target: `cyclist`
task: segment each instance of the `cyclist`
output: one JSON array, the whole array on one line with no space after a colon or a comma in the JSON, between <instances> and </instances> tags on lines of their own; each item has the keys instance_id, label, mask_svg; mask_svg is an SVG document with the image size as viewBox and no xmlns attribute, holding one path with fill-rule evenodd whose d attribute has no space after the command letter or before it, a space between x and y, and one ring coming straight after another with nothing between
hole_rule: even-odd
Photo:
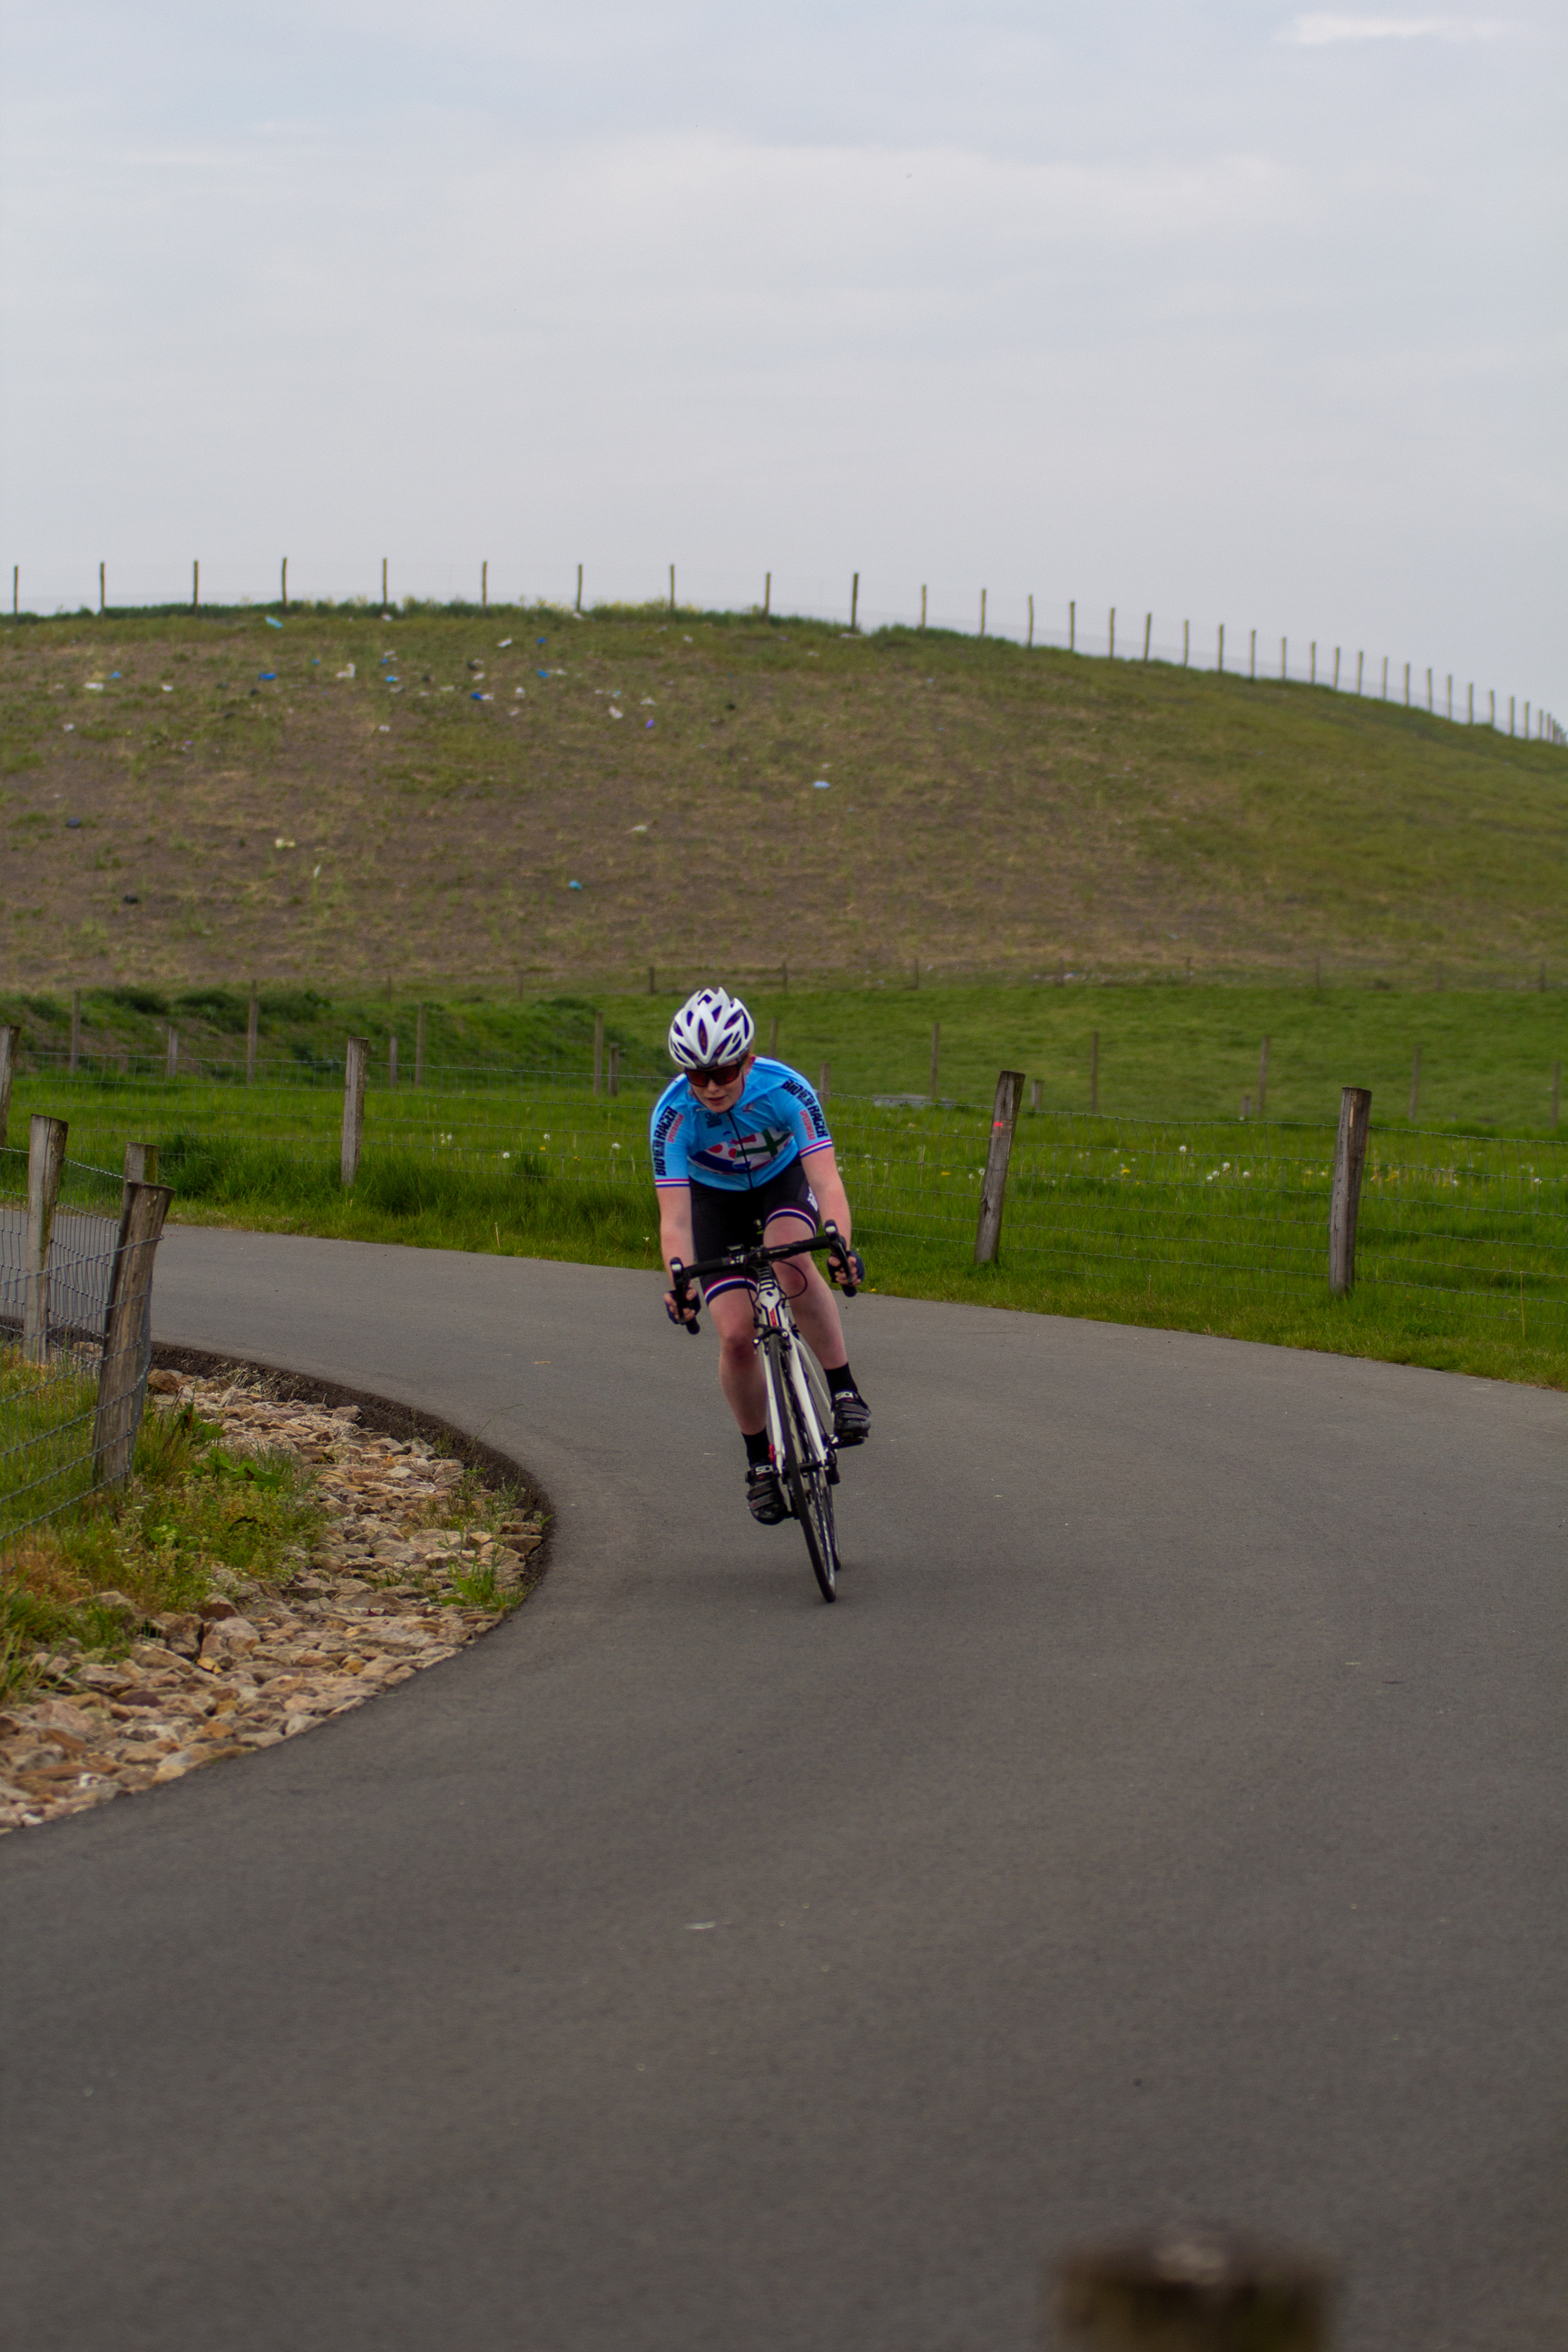
<instances>
[{"instance_id":1,"label":"cyclist","mask_svg":"<svg viewBox=\"0 0 1568 2352\"><path fill-rule=\"evenodd\" d=\"M806 1080L783 1062L754 1055L755 1026L745 1006L721 988L697 991L677 1013L668 1029L668 1051L681 1072L660 1097L652 1115L650 1136L664 1261L702 1262L761 1239L776 1245L816 1232L820 1219L835 1223L847 1245L851 1233L850 1211L821 1104ZM720 1336L720 1383L745 1443L747 1499L753 1517L765 1526L781 1523L790 1513L767 1435L764 1374L754 1345L751 1284L738 1273L705 1285L705 1302ZM778 1271L798 1328L820 1363L832 1396L836 1441L842 1448L862 1444L869 1433L870 1413L850 1373L837 1301L815 1260L805 1255L781 1263ZM680 1320L672 1290L664 1302L672 1320ZM851 1253L858 1281L864 1269Z\"/></svg>"}]
</instances>

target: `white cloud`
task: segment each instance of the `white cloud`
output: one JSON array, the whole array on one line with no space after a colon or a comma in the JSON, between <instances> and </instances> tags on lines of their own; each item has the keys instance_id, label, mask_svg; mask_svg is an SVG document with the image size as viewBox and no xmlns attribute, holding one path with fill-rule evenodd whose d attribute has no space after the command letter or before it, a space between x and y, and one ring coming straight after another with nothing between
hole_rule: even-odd
<instances>
[{"instance_id":1,"label":"white cloud","mask_svg":"<svg viewBox=\"0 0 1568 2352\"><path fill-rule=\"evenodd\" d=\"M1505 28L1496 21L1437 16L1409 17L1356 16L1328 13L1310 13L1295 17L1280 37L1289 42L1309 47L1354 41L1431 38L1453 42L1492 39L1500 36Z\"/></svg>"}]
</instances>

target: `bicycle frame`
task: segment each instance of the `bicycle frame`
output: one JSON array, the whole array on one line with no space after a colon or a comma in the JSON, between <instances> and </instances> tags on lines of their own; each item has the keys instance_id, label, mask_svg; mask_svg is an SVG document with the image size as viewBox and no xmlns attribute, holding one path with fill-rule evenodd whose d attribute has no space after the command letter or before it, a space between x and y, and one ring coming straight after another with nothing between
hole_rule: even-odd
<instances>
[{"instance_id":1,"label":"bicycle frame","mask_svg":"<svg viewBox=\"0 0 1568 2352\"><path fill-rule=\"evenodd\" d=\"M810 1374L817 1367L800 1336L775 1270L770 1265L754 1276L753 1307L754 1346L766 1356L764 1343L770 1335L779 1339L782 1372L790 1381L801 1409L801 1427L808 1433L813 1448L810 1466L823 1470L837 1484L836 1448L831 1435L832 1415L825 1381L819 1395ZM784 1461L785 1448L779 1401L772 1377L765 1381L768 1433L775 1462Z\"/></svg>"}]
</instances>

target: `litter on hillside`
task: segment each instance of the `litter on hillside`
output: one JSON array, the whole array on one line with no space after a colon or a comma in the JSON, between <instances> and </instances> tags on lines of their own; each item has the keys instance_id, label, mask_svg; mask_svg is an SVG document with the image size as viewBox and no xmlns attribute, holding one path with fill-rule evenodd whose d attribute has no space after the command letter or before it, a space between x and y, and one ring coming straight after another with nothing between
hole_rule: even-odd
<instances>
[{"instance_id":1,"label":"litter on hillside","mask_svg":"<svg viewBox=\"0 0 1568 2352\"><path fill-rule=\"evenodd\" d=\"M279 674L270 672L258 673L259 678L265 682L275 682Z\"/></svg>"},{"instance_id":2,"label":"litter on hillside","mask_svg":"<svg viewBox=\"0 0 1568 2352\"><path fill-rule=\"evenodd\" d=\"M74 731L74 722L64 722L62 731Z\"/></svg>"},{"instance_id":3,"label":"litter on hillside","mask_svg":"<svg viewBox=\"0 0 1568 2352\"><path fill-rule=\"evenodd\" d=\"M353 679L355 675L355 666L352 662L344 668L341 669L334 674L339 679Z\"/></svg>"},{"instance_id":4,"label":"litter on hillside","mask_svg":"<svg viewBox=\"0 0 1568 2352\"><path fill-rule=\"evenodd\" d=\"M67 829L80 829L81 820L76 817L69 817L65 821Z\"/></svg>"},{"instance_id":5,"label":"litter on hillside","mask_svg":"<svg viewBox=\"0 0 1568 2352\"><path fill-rule=\"evenodd\" d=\"M497 649L505 649L510 646L513 641L510 638L499 642Z\"/></svg>"},{"instance_id":6,"label":"litter on hillside","mask_svg":"<svg viewBox=\"0 0 1568 2352\"><path fill-rule=\"evenodd\" d=\"M814 782L813 789L819 790L826 790L832 788L828 780L820 779Z\"/></svg>"},{"instance_id":7,"label":"litter on hillside","mask_svg":"<svg viewBox=\"0 0 1568 2352\"><path fill-rule=\"evenodd\" d=\"M280 630L284 626L283 622L270 615L264 615L266 625Z\"/></svg>"},{"instance_id":8,"label":"litter on hillside","mask_svg":"<svg viewBox=\"0 0 1568 2352\"><path fill-rule=\"evenodd\" d=\"M104 681L95 680L85 681L86 690L100 692L104 690Z\"/></svg>"},{"instance_id":9,"label":"litter on hillside","mask_svg":"<svg viewBox=\"0 0 1568 2352\"><path fill-rule=\"evenodd\" d=\"M167 684L163 684L160 689L166 694L172 694L174 690L172 685Z\"/></svg>"},{"instance_id":10,"label":"litter on hillside","mask_svg":"<svg viewBox=\"0 0 1568 2352\"><path fill-rule=\"evenodd\" d=\"M655 722L652 719L648 719L645 723L647 729L651 730L655 727Z\"/></svg>"},{"instance_id":11,"label":"litter on hillside","mask_svg":"<svg viewBox=\"0 0 1568 2352\"><path fill-rule=\"evenodd\" d=\"M584 887L579 880L570 880L567 887L572 890L581 891Z\"/></svg>"},{"instance_id":12,"label":"litter on hillside","mask_svg":"<svg viewBox=\"0 0 1568 2352\"><path fill-rule=\"evenodd\" d=\"M623 711L612 704L609 708L609 714L613 719L619 719L624 717Z\"/></svg>"}]
</instances>

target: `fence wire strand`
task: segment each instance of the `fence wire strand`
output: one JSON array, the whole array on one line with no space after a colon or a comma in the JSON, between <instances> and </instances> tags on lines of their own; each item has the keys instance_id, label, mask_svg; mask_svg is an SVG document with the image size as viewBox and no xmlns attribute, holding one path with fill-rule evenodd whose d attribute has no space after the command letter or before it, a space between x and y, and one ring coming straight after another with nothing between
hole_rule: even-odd
<instances>
[{"instance_id":1,"label":"fence wire strand","mask_svg":"<svg viewBox=\"0 0 1568 2352\"><path fill-rule=\"evenodd\" d=\"M151 1305L130 1348L105 1361L106 1331L119 1239L121 1178L82 1163L66 1162L37 1305L41 1360L26 1360L22 1346L34 1276L26 1264L26 1154L0 1148L0 1549L8 1549L21 1535L108 1488L95 1441L101 1409L128 1402L134 1424L141 1419L151 1358Z\"/></svg>"}]
</instances>

